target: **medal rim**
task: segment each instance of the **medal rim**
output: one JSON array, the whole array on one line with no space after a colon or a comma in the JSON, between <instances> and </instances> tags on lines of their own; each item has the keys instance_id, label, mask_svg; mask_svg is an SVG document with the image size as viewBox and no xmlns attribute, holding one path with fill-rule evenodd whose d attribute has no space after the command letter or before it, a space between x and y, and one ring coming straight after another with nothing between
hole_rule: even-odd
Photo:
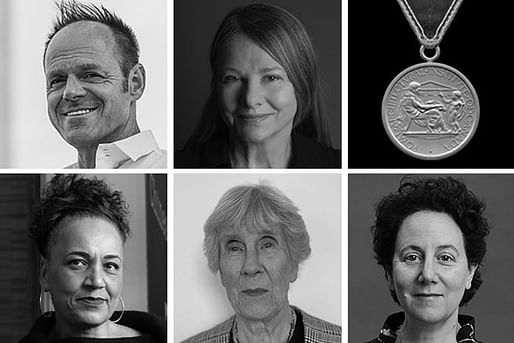
<instances>
[{"instance_id":1,"label":"medal rim","mask_svg":"<svg viewBox=\"0 0 514 343\"><path fill-rule=\"evenodd\" d=\"M448 65L437 62L423 62L411 66L398 73L396 77L390 82L383 97L382 104L382 122L387 135L394 145L407 155L424 160L440 160L454 155L465 147L473 137L476 132L479 123L480 115L480 106L477 94L471 82L458 70ZM423 68L424 67L438 67L449 70L463 80L470 90L476 102L476 117L475 122L468 135L458 146L451 150L437 155L427 155L415 152L406 148L403 144L398 141L396 137L390 129L387 121L386 106L388 95L398 80L411 71L415 69Z\"/></svg>"}]
</instances>

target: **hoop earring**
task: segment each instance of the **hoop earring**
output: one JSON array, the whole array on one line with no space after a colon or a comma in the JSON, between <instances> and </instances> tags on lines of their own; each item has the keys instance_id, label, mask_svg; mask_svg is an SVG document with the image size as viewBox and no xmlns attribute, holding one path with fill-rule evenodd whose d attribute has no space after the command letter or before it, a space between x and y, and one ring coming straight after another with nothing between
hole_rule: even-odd
<instances>
[{"instance_id":1,"label":"hoop earring","mask_svg":"<svg viewBox=\"0 0 514 343\"><path fill-rule=\"evenodd\" d=\"M121 302L122 306L121 314L120 315L118 319L111 321L114 323L118 323L122 317L124 313L125 307L124 302L121 296L119 298Z\"/></svg>"},{"instance_id":2,"label":"hoop earring","mask_svg":"<svg viewBox=\"0 0 514 343\"><path fill-rule=\"evenodd\" d=\"M46 290L41 290L39 300L40 309L43 317L48 318L52 315L52 311L44 311L42 302L43 296L44 293L48 291Z\"/></svg>"}]
</instances>

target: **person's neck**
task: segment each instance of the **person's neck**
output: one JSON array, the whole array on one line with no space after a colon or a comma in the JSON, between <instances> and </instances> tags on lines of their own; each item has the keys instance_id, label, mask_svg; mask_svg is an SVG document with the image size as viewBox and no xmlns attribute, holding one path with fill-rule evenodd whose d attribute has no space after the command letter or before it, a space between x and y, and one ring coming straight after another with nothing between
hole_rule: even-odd
<instances>
[{"instance_id":1,"label":"person's neck","mask_svg":"<svg viewBox=\"0 0 514 343\"><path fill-rule=\"evenodd\" d=\"M112 143L132 136L141 132L137 124L131 129L122 134L113 135L112 138L109 138L102 142L97 143L93 144L76 147L78 154L78 168L84 169L96 167L96 155L99 144Z\"/></svg>"},{"instance_id":2,"label":"person's neck","mask_svg":"<svg viewBox=\"0 0 514 343\"><path fill-rule=\"evenodd\" d=\"M442 322L428 324L411 318L406 314L405 321L403 327L398 334L397 343L456 343L457 333L460 327L458 321L458 312L456 312Z\"/></svg>"},{"instance_id":3,"label":"person's neck","mask_svg":"<svg viewBox=\"0 0 514 343\"><path fill-rule=\"evenodd\" d=\"M233 168L287 168L291 155L292 148L291 145L291 136L289 135L276 135L263 142L255 143L242 141L233 135L231 138L230 160Z\"/></svg>"},{"instance_id":4,"label":"person's neck","mask_svg":"<svg viewBox=\"0 0 514 343\"><path fill-rule=\"evenodd\" d=\"M282 343L287 342L291 328L292 318L292 309L288 306L286 306L270 319L260 320L252 320L246 319L241 316L237 316L236 320L237 322L237 341L240 343Z\"/></svg>"}]
</instances>

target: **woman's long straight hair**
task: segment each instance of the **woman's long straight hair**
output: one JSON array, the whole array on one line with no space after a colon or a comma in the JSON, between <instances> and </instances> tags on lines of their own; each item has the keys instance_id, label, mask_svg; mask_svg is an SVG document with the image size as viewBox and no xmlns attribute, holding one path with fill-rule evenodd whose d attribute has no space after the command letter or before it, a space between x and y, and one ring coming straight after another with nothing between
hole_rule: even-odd
<instances>
[{"instance_id":1,"label":"woman's long straight hair","mask_svg":"<svg viewBox=\"0 0 514 343\"><path fill-rule=\"evenodd\" d=\"M293 124L294 130L326 146L331 146L331 142L324 113L320 72L314 48L302 23L290 13L276 6L254 4L232 10L223 20L214 37L210 51L210 63L212 74L210 95L203 109L200 121L193 134L187 144L200 144L219 134L228 138L228 129L219 112L217 91L218 69L218 58L225 42L236 34L243 34L253 41L264 50L284 68L294 88L296 99L298 105Z\"/></svg>"}]
</instances>

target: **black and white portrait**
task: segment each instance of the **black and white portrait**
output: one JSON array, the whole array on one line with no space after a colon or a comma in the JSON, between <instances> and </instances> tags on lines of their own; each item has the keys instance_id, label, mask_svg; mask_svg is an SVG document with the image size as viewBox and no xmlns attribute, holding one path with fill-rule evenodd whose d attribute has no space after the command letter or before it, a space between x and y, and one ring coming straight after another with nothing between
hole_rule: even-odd
<instances>
[{"instance_id":1,"label":"black and white portrait","mask_svg":"<svg viewBox=\"0 0 514 343\"><path fill-rule=\"evenodd\" d=\"M167 47L166 1L153 1L151 6L135 1L52 1L8 1L3 1L0 19L4 86L0 96L2 124L0 128L0 168L164 168L166 163L167 125Z\"/></svg>"},{"instance_id":2,"label":"black and white portrait","mask_svg":"<svg viewBox=\"0 0 514 343\"><path fill-rule=\"evenodd\" d=\"M229 1L215 4L204 1L176 1L175 8L175 83L180 86L174 89L175 168L339 168L341 143L340 72L340 23L341 3L334 1L328 2L322 6L306 1L278 1L262 4L246 1ZM195 27L190 26L193 19Z\"/></svg>"},{"instance_id":3,"label":"black and white portrait","mask_svg":"<svg viewBox=\"0 0 514 343\"><path fill-rule=\"evenodd\" d=\"M514 238L511 228L514 175L494 174L441 174L418 175L350 174L349 178L348 285L348 314L349 342L367 342L377 338L387 341L414 339L415 334L450 335L453 339L485 342L508 340L511 335L512 308L509 304L514 280L507 271L514 260L510 247Z\"/></svg>"},{"instance_id":4,"label":"black and white portrait","mask_svg":"<svg viewBox=\"0 0 514 343\"><path fill-rule=\"evenodd\" d=\"M267 329L280 328L271 332L288 337L298 335L295 323L301 326L306 335L319 337L319 342L336 342L341 340L341 193L341 176L330 174L298 174L278 175L230 174L222 175L175 175L174 214L175 237L174 250L174 315L175 341L182 341L198 334L192 341L200 338L225 340L236 331L245 339L249 339L248 322ZM222 323L221 331L206 331Z\"/></svg>"}]
</instances>

